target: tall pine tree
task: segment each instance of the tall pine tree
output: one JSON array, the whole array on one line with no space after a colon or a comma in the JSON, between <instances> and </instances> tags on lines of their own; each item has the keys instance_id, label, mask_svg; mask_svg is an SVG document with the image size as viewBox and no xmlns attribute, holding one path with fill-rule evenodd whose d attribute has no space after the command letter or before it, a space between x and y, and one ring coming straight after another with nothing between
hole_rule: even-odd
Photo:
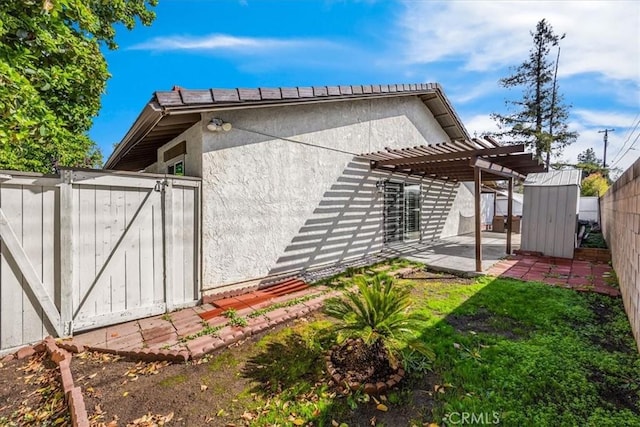
<instances>
[{"instance_id":1,"label":"tall pine tree","mask_svg":"<svg viewBox=\"0 0 640 427\"><path fill-rule=\"evenodd\" d=\"M500 130L492 135L503 142L518 144L524 143L535 152L536 157L543 160L548 150L557 157L566 146L574 142L578 133L569 131L567 123L570 108L563 103L563 97L558 91L556 76L558 56L555 61L548 59L552 47L559 47L559 41L565 37L554 34L552 27L544 19L538 22L535 32L531 32L533 43L528 59L515 69L513 74L500 80L500 85L509 89L517 87L522 88L522 98L517 100L509 100L505 101L509 114L494 113L492 116Z\"/></svg>"}]
</instances>

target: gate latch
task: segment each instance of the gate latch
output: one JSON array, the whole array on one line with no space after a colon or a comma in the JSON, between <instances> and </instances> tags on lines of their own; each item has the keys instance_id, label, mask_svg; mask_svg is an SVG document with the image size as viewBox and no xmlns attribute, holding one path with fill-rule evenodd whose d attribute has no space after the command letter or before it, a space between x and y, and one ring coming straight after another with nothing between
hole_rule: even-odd
<instances>
[{"instance_id":1,"label":"gate latch","mask_svg":"<svg viewBox=\"0 0 640 427\"><path fill-rule=\"evenodd\" d=\"M166 178L165 180L160 180L156 181L156 183L154 187L154 191L161 192L165 189L163 188L168 185Z\"/></svg>"}]
</instances>

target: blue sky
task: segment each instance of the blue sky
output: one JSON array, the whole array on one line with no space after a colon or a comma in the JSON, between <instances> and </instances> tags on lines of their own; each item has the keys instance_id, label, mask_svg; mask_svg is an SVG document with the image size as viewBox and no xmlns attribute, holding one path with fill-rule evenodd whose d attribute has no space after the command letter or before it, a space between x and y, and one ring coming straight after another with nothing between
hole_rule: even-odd
<instances>
[{"instance_id":1,"label":"blue sky","mask_svg":"<svg viewBox=\"0 0 640 427\"><path fill-rule=\"evenodd\" d=\"M576 154L592 146L602 158L603 142L598 130L615 128L609 139L608 163L626 169L640 154L640 2L624 1L535 1L365 1L312 0L286 1L248 0L161 0L156 9L157 17L151 27L138 26L132 31L118 29L119 50L104 50L111 74L99 116L95 120L90 135L99 145L106 159L156 90L169 90L175 85L191 89L355 84L440 82L471 134L496 129L489 113L505 111L504 100L518 98L517 92L500 88L497 81L526 59L531 43L530 32L541 18L546 18L557 34L566 33L560 58L559 85L567 103L572 105L570 127L580 133L579 141L563 152L562 159L575 162Z\"/></svg>"}]
</instances>

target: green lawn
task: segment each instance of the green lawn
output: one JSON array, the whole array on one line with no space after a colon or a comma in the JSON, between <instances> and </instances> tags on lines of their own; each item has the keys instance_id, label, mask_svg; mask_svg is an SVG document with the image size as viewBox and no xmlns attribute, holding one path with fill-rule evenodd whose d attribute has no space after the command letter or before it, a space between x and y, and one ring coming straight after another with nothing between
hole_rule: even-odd
<instances>
[{"instance_id":1,"label":"green lawn","mask_svg":"<svg viewBox=\"0 0 640 427\"><path fill-rule=\"evenodd\" d=\"M412 372L401 387L378 400L384 407L361 393L341 394L326 381L322 356L336 339L329 331L330 321L322 316L266 336L258 344L259 351L247 363L241 375L254 381L255 387L245 391L253 403L250 408L255 425L291 424L336 425L421 425L432 422L438 425L475 425L499 423L508 426L640 426L640 360L620 299L513 280L482 278L474 282L449 280L401 280L397 285L413 287L414 307L429 319L420 338L436 352L436 358L431 364L417 356L409 360Z\"/></svg>"}]
</instances>

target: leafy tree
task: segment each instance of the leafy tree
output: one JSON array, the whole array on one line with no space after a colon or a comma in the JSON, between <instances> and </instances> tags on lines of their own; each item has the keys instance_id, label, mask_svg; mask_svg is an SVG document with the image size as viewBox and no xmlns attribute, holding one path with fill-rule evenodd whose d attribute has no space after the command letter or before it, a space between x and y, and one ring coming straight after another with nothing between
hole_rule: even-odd
<instances>
[{"instance_id":1,"label":"leafy tree","mask_svg":"<svg viewBox=\"0 0 640 427\"><path fill-rule=\"evenodd\" d=\"M582 180L581 193L582 196L603 196L609 188L609 183L607 179L602 174L598 173L593 173Z\"/></svg>"},{"instance_id":2,"label":"leafy tree","mask_svg":"<svg viewBox=\"0 0 640 427\"><path fill-rule=\"evenodd\" d=\"M557 157L565 147L576 140L577 133L568 130L569 107L563 103L563 97L558 91L556 76L558 60L552 61L548 59L551 47L557 47L564 35L559 36L554 33L552 27L543 19L537 24L535 33L531 32L533 43L528 59L512 71L513 75L499 80L500 85L509 89L516 87L522 87L522 98L518 100L507 100L506 105L510 112L509 114L492 113L492 118L496 121L500 130L492 135L500 140L510 143L519 144L524 143L534 150L536 157L542 159L544 153L552 150Z\"/></svg>"},{"instance_id":3,"label":"leafy tree","mask_svg":"<svg viewBox=\"0 0 640 427\"><path fill-rule=\"evenodd\" d=\"M592 164L598 166L602 165L602 160L597 157L593 148L589 148L583 152L579 153L577 156L578 163L587 164Z\"/></svg>"},{"instance_id":4,"label":"leafy tree","mask_svg":"<svg viewBox=\"0 0 640 427\"><path fill-rule=\"evenodd\" d=\"M156 15L148 7L156 5L157 0L16 0L1 2L0 10L0 169L11 169L50 172L54 163L61 166L95 166L101 163L101 153L86 134L100 108L100 97L104 91L109 75L106 62L100 50L102 44L116 50L115 26L121 24L131 30L138 21L148 26Z\"/></svg>"},{"instance_id":5,"label":"leafy tree","mask_svg":"<svg viewBox=\"0 0 640 427\"><path fill-rule=\"evenodd\" d=\"M606 176L603 166L602 160L598 159L593 148L589 148L583 152L579 153L577 157L578 162L575 166L583 171L583 177L585 177L595 173L599 173Z\"/></svg>"},{"instance_id":6,"label":"leafy tree","mask_svg":"<svg viewBox=\"0 0 640 427\"><path fill-rule=\"evenodd\" d=\"M578 163L570 166L583 170L583 178L584 178L595 173L599 174L606 178L608 183L611 184L623 172L621 168L616 167L612 168L605 168L602 160L597 157L592 147L582 152L577 155Z\"/></svg>"}]
</instances>

